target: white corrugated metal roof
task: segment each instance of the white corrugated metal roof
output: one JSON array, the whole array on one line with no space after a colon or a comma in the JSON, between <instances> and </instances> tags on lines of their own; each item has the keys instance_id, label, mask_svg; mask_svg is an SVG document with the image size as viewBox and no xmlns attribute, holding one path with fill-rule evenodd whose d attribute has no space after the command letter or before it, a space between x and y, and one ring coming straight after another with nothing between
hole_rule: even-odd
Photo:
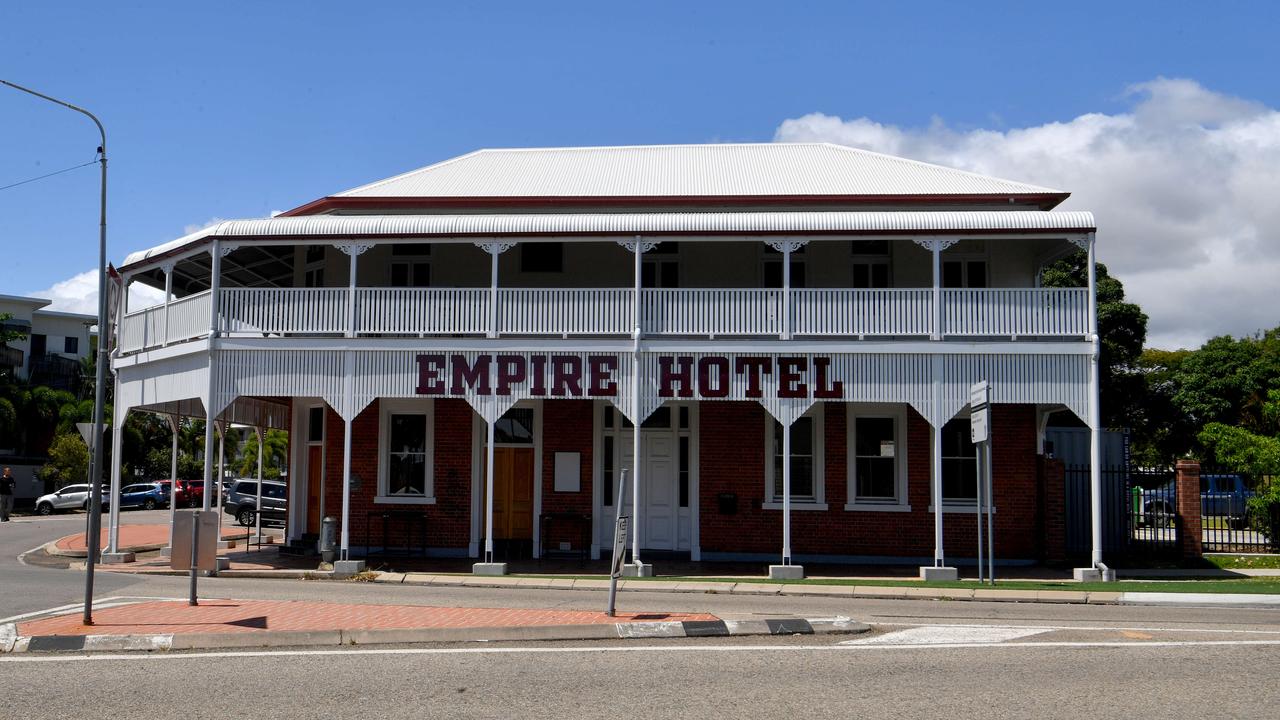
<instances>
[{"instance_id":1,"label":"white corrugated metal roof","mask_svg":"<svg viewBox=\"0 0 1280 720\"><path fill-rule=\"evenodd\" d=\"M504 198L866 196L1066 195L1060 191L838 145L822 143L765 143L561 148L485 149L340 193L334 197Z\"/></svg>"},{"instance_id":2,"label":"white corrugated metal roof","mask_svg":"<svg viewBox=\"0 0 1280 720\"><path fill-rule=\"evenodd\" d=\"M1008 233L1082 232L1095 229L1093 214L1085 211L1057 212L1011 211L847 211L518 214L420 215L322 215L224 221L161 246L128 255L124 267L213 238L257 238L342 240L352 238L480 237L534 235L592 235L723 234L942 234L973 235Z\"/></svg>"}]
</instances>

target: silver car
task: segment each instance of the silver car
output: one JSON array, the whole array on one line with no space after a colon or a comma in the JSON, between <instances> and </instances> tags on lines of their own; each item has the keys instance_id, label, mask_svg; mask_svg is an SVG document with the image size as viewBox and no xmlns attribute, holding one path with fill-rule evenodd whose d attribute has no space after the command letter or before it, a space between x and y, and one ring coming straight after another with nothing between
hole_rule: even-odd
<instances>
[{"instance_id":1,"label":"silver car","mask_svg":"<svg viewBox=\"0 0 1280 720\"><path fill-rule=\"evenodd\" d=\"M53 493L47 494L38 498L36 502L36 511L42 515L50 515L58 511L81 509L88 511L90 488L89 484L75 484L66 486ZM103 496L105 501L107 490L103 487Z\"/></svg>"}]
</instances>

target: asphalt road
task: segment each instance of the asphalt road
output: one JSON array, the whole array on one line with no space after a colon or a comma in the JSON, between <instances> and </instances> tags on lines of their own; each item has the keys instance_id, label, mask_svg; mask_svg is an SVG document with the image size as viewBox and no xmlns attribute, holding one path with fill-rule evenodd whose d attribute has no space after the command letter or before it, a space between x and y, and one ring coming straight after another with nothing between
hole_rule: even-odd
<instances>
[{"instance_id":1,"label":"asphalt road","mask_svg":"<svg viewBox=\"0 0 1280 720\"><path fill-rule=\"evenodd\" d=\"M269 654L161 655L86 659L21 656L0 657L0 687L4 688L6 715L33 719L76 717L84 713L84 698L93 697L93 715L117 718L214 718L244 716L283 718L718 718L877 717L914 718L1080 718L1274 718L1277 693L1269 670L1280 656L1276 646L1039 646L1014 643L977 647L840 646L837 636L748 643L716 640L482 647L389 649Z\"/></svg>"},{"instance_id":2,"label":"asphalt road","mask_svg":"<svg viewBox=\"0 0 1280 720\"><path fill-rule=\"evenodd\" d=\"M1280 695L1272 676L1280 654L1280 611L1250 608L1107 606L881 600L623 592L618 601L621 610L707 611L725 616L800 615L811 617L844 615L874 624L874 635L483 645L78 656L27 654L0 657L1 716L37 719L80 716L90 696L94 713L119 718L256 716L290 718L335 717L606 717L610 718L773 717L1273 717ZM212 578L201 581L202 596L272 599L325 597L335 601L456 606L601 609L604 592L394 586L364 583ZM15 555L84 526L83 514L0 524L0 618L80 601L84 589L82 572L20 564ZM186 579L98 574L98 597L183 597ZM130 513L131 522L164 522L166 512Z\"/></svg>"}]
</instances>

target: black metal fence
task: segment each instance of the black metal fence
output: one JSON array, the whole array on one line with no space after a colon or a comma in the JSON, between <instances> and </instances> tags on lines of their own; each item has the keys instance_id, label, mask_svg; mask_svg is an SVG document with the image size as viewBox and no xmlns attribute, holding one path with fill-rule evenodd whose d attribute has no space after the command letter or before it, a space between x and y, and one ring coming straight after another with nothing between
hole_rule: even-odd
<instances>
[{"instance_id":1,"label":"black metal fence","mask_svg":"<svg viewBox=\"0 0 1280 720\"><path fill-rule=\"evenodd\" d=\"M1176 487L1173 470L1129 470L1121 465L1102 467L1102 521L1104 554L1113 560L1120 557L1156 558L1177 555L1179 551ZM1068 465L1066 469L1065 484L1067 515L1066 539L1068 553L1072 555L1087 555L1092 548L1090 509L1091 505L1090 468L1086 465Z\"/></svg>"},{"instance_id":2,"label":"black metal fence","mask_svg":"<svg viewBox=\"0 0 1280 720\"><path fill-rule=\"evenodd\" d=\"M1204 552L1249 553L1266 553L1280 551L1280 508L1260 506L1251 500L1278 480L1273 477L1254 477L1250 473L1231 468L1204 465L1201 469L1200 484L1202 543Z\"/></svg>"}]
</instances>

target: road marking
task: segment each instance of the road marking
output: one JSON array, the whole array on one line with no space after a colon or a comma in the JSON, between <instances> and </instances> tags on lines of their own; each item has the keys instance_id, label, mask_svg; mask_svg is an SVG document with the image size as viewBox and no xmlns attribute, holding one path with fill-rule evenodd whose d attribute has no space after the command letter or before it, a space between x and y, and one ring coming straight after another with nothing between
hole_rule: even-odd
<instances>
[{"instance_id":1,"label":"road marking","mask_svg":"<svg viewBox=\"0 0 1280 720\"><path fill-rule=\"evenodd\" d=\"M1183 605L1200 603L1207 605L1280 605L1280 595L1270 594L1238 594L1198 593L1122 592L1120 599L1121 604L1176 604Z\"/></svg>"},{"instance_id":2,"label":"road marking","mask_svg":"<svg viewBox=\"0 0 1280 720\"><path fill-rule=\"evenodd\" d=\"M971 623L949 623L942 619L935 619L934 625L983 628L987 627L998 628L1034 628L1043 630L1120 631L1149 632L1233 634L1280 635L1280 630L1252 630L1205 628L1130 626L1049 625L1026 625ZM905 627L919 627L922 623L888 622L869 622L876 627L900 626Z\"/></svg>"},{"instance_id":3,"label":"road marking","mask_svg":"<svg viewBox=\"0 0 1280 720\"><path fill-rule=\"evenodd\" d=\"M881 635L845 641L838 644L845 645L929 645L988 644L1001 643L1045 633L1049 629L1026 627L1020 628L987 626L928 625L896 631Z\"/></svg>"},{"instance_id":4,"label":"road marking","mask_svg":"<svg viewBox=\"0 0 1280 720\"><path fill-rule=\"evenodd\" d=\"M1133 649L1146 648L1177 648L1243 646L1280 646L1280 640L1222 640L1224 641L1082 642L965 643L910 645L808 645L676 646L662 645L631 647L610 646L606 647L456 648L333 649L323 650L233 651L191 653L67 655L36 655L24 654L0 656L0 663L37 663L127 661L161 661L195 659L326 656L343 655L474 655L654 653L818 652L888 652L904 650L1004 649L1036 648L1040 649L1109 648Z\"/></svg>"}]
</instances>

